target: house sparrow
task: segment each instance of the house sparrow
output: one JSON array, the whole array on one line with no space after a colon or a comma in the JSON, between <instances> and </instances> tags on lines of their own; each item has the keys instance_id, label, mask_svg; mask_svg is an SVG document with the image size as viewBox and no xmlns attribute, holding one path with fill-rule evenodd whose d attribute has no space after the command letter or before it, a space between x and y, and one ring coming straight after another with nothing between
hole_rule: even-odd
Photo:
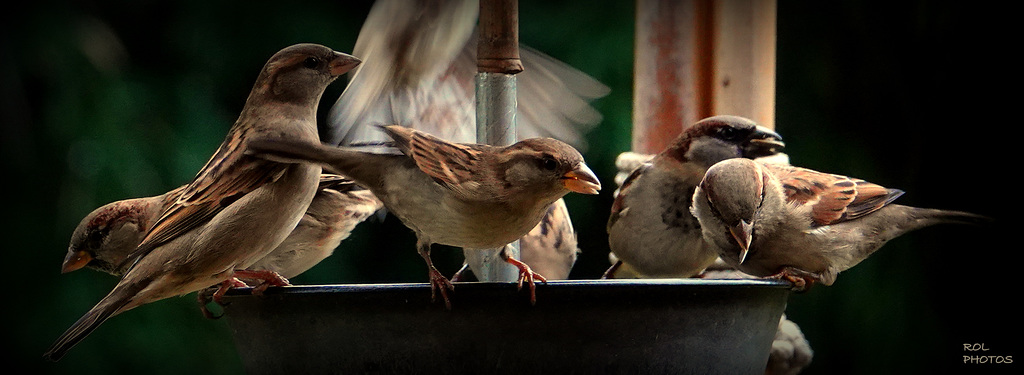
<instances>
[{"instance_id":1,"label":"house sparrow","mask_svg":"<svg viewBox=\"0 0 1024 375\"><path fill-rule=\"evenodd\" d=\"M269 138L313 142L319 142L316 125L316 107L327 85L359 63L358 59L315 44L301 44L287 47L273 55L262 69L237 120L218 150L171 204L167 206L136 248L128 255L123 264L130 265L113 290L61 335L43 356L55 362L108 318L138 306L173 296L185 294L221 283L232 283L236 270L244 270L276 248L298 223L312 200L317 188L321 168L315 165L278 163L244 154L247 145L254 140Z\"/></svg>"},{"instance_id":2,"label":"house sparrow","mask_svg":"<svg viewBox=\"0 0 1024 375\"><path fill-rule=\"evenodd\" d=\"M250 143L249 152L272 160L296 162L308 161L321 164L327 169L347 176L369 189L381 200L388 211L396 216L417 235L417 250L426 262L433 295L441 294L447 308L451 306L447 293L453 286L434 266L430 258L430 246L435 243L471 249L500 248L523 236L539 223L549 205L570 192L596 194L602 186L578 151L566 143L548 138L531 138L503 147L475 144L455 144L410 128L393 125L381 128L391 137L401 154L379 154L292 140L267 140ZM528 281L531 288L531 301L535 299L532 279L538 275L528 266L508 256L504 260L520 269L519 282Z\"/></svg>"},{"instance_id":3,"label":"house sparrow","mask_svg":"<svg viewBox=\"0 0 1024 375\"><path fill-rule=\"evenodd\" d=\"M568 279L571 270L580 252L578 247L577 236L570 219L564 199L559 199L549 206L543 218L533 229L519 240L521 260L537 273L543 275L548 280L561 280ZM469 279L471 272L467 262L463 266L450 281L464 281Z\"/></svg>"},{"instance_id":4,"label":"house sparrow","mask_svg":"<svg viewBox=\"0 0 1024 375\"><path fill-rule=\"evenodd\" d=\"M175 202L187 185L178 188L159 196L121 200L104 205L94 210L84 217L73 232L67 253L62 264L61 273L67 273L83 268L88 268L121 277L128 267L123 261L142 241L145 235L159 218L166 208Z\"/></svg>"},{"instance_id":5,"label":"house sparrow","mask_svg":"<svg viewBox=\"0 0 1024 375\"><path fill-rule=\"evenodd\" d=\"M710 168L694 193L692 211L700 223L704 239L729 265L745 273L760 277L770 276L791 281L796 291L803 291L817 281L830 285L835 281L837 274L858 264L890 240L910 231L941 223L979 224L989 221L986 217L965 212L920 208L892 204L903 192L858 179L786 165L761 163L745 159L730 159L716 164Z\"/></svg>"},{"instance_id":6,"label":"house sparrow","mask_svg":"<svg viewBox=\"0 0 1024 375\"><path fill-rule=\"evenodd\" d=\"M396 124L419 130L454 143L477 143L476 114L477 38L476 29L480 5L478 0L448 0L439 2L419 0L379 0L374 2L358 36L352 53L374 63L361 65L350 73L350 83L331 109L327 120L328 129L324 135L325 143L345 146L362 145L362 150L375 150L367 146L388 141L387 136L371 125ZM517 139L546 136L561 140L581 149L585 146L584 134L602 120L601 114L588 103L609 93L608 87L570 66L525 45L520 45L520 54L525 70L516 74L517 100L516 121ZM530 242L539 246L526 246L521 239L520 259L559 253L565 250L542 246L569 243L552 241ZM453 281L469 275L467 265L453 277ZM571 231L571 223L566 215L567 229ZM551 277L547 272L537 272Z\"/></svg>"},{"instance_id":7,"label":"house sparrow","mask_svg":"<svg viewBox=\"0 0 1024 375\"><path fill-rule=\"evenodd\" d=\"M476 143L476 107L477 41L476 28L480 6L478 0L453 0L438 2L419 0L379 0L374 3L358 36L352 53L374 63L360 66L352 71L350 83L328 113L328 132L323 136L326 144L346 145L389 141L386 136L369 125L399 124L422 131L451 142ZM588 103L609 94L608 87L568 65L527 46L519 45L524 71L517 74L517 106L516 121L517 139L549 137L561 140L583 150L585 145L583 135L601 121L601 114Z\"/></svg>"},{"instance_id":8,"label":"house sparrow","mask_svg":"<svg viewBox=\"0 0 1024 375\"><path fill-rule=\"evenodd\" d=\"M604 278L622 277L619 272L647 278L664 277L690 277L698 274L715 261L717 254L701 238L700 226L689 210L693 191L708 168L717 162L731 158L752 158L774 155L784 146L779 135L745 118L725 115L706 118L685 129L670 146L632 171L623 183L613 203L607 227L612 255L618 259L605 273Z\"/></svg>"},{"instance_id":9,"label":"house sparrow","mask_svg":"<svg viewBox=\"0 0 1024 375\"><path fill-rule=\"evenodd\" d=\"M297 226L280 245L269 254L249 267L250 270L267 270L275 272L285 278L292 278L306 271L330 255L357 225L382 207L382 203L368 191L343 176L322 173L317 193ZM123 264L128 254L138 246L145 234L167 206L173 203L185 185L160 196L131 199L113 202L96 209L86 216L74 231L62 268L62 273L88 268L118 276L122 276L128 265Z\"/></svg>"}]
</instances>

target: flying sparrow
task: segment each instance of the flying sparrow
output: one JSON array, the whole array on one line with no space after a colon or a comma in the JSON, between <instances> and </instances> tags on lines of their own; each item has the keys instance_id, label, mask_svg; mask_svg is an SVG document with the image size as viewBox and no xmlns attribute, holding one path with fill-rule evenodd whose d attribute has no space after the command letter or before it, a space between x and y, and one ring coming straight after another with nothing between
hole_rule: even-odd
<instances>
[{"instance_id":1,"label":"flying sparrow","mask_svg":"<svg viewBox=\"0 0 1024 375\"><path fill-rule=\"evenodd\" d=\"M430 246L435 243L471 249L499 248L523 236L539 223L549 205L570 192L596 194L602 185L585 163L579 152L566 143L548 138L530 138L505 147L476 144L455 144L410 128L392 125L381 128L391 137L401 154L379 154L292 140L267 140L250 143L249 152L273 160L288 162L314 162L333 172L345 175L371 190L384 204L385 208L416 233L418 253L426 260L433 296L440 292L447 308L451 306L447 293L453 286L434 266L430 258ZM525 264L508 256L504 260L520 269L519 282L530 281L532 301L534 297L532 278L538 275Z\"/></svg>"},{"instance_id":2,"label":"flying sparrow","mask_svg":"<svg viewBox=\"0 0 1024 375\"><path fill-rule=\"evenodd\" d=\"M129 266L115 288L59 337L43 356L54 362L110 317L144 304L232 281L237 271L244 270L276 248L298 223L312 200L317 188L321 168L315 165L279 163L244 154L248 144L257 139L283 139L319 143L316 125L316 108L327 85L359 63L358 59L315 44L300 44L288 47L274 54L263 67L239 116L221 146L196 176L164 210L145 235L138 247L129 254L122 264Z\"/></svg>"},{"instance_id":3,"label":"flying sparrow","mask_svg":"<svg viewBox=\"0 0 1024 375\"><path fill-rule=\"evenodd\" d=\"M621 277L619 272L645 277L690 277L698 274L715 261L717 253L703 241L698 221L689 213L692 193L708 168L720 161L732 158L753 158L774 155L784 146L779 135L745 118L725 115L706 118L685 129L670 146L632 171L622 184L612 206L607 226L611 255L618 259L605 274L605 278Z\"/></svg>"},{"instance_id":4,"label":"flying sparrow","mask_svg":"<svg viewBox=\"0 0 1024 375\"><path fill-rule=\"evenodd\" d=\"M390 140L371 125L399 124L422 131L451 142L476 143L476 111L475 80L477 72L477 28L479 0L457 0L437 2L418 0L378 0L373 5L361 29L352 53L374 63L360 66L352 71L349 84L328 113L328 132L324 136L324 143L342 145L380 142ZM585 145L583 135L601 121L601 115L589 102L608 94L609 88L580 71L541 52L524 45L519 45L524 71L516 75L518 96L516 119L517 138L549 137L561 140L581 150Z\"/></svg>"},{"instance_id":5,"label":"flying sparrow","mask_svg":"<svg viewBox=\"0 0 1024 375\"><path fill-rule=\"evenodd\" d=\"M904 192L854 178L786 165L760 163L745 159L730 159L716 164L710 168L694 193L692 212L699 220L704 238L726 263L743 272L754 276L782 278L794 282L794 290L803 291L817 281L830 285L835 281L837 274L858 264L890 240L910 231L941 223L979 224L989 221L987 217L965 212L921 208L892 204Z\"/></svg>"}]
</instances>

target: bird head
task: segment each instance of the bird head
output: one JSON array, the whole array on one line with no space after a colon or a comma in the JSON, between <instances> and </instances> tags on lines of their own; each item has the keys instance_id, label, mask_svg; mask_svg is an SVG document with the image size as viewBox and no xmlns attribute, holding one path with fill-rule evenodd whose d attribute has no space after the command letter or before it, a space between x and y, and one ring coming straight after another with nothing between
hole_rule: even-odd
<instances>
[{"instance_id":1,"label":"bird head","mask_svg":"<svg viewBox=\"0 0 1024 375\"><path fill-rule=\"evenodd\" d=\"M149 211L151 197L114 202L100 207L88 214L79 224L73 232L66 256L62 264L62 273L67 273L83 268L89 268L119 276L123 272L117 266L122 263L129 253L135 249L142 240L149 223L154 218L148 217L160 213Z\"/></svg>"},{"instance_id":2,"label":"bird head","mask_svg":"<svg viewBox=\"0 0 1024 375\"><path fill-rule=\"evenodd\" d=\"M774 155L780 152L784 147L781 136L773 131L758 125L751 120L739 116L720 115L704 119L690 126L679 135L670 147L665 150L663 154L677 160L697 163L706 168L720 161L732 158L746 158L751 159Z\"/></svg>"},{"instance_id":3,"label":"bird head","mask_svg":"<svg viewBox=\"0 0 1024 375\"><path fill-rule=\"evenodd\" d=\"M743 263L751 249L751 245L756 234L754 231L756 220L764 202L765 188L769 175L755 162L749 159L735 158L716 163L709 168L699 186L705 194L712 215L724 225L726 230L725 237L731 240L739 252L738 257L739 263Z\"/></svg>"},{"instance_id":4,"label":"bird head","mask_svg":"<svg viewBox=\"0 0 1024 375\"><path fill-rule=\"evenodd\" d=\"M550 196L552 202L570 192L586 194L597 194L601 188L601 183L584 161L583 156L573 147L563 142L549 138L531 138L516 143L506 148L502 153L506 167L505 182L520 187L525 191L539 192Z\"/></svg>"},{"instance_id":5,"label":"bird head","mask_svg":"<svg viewBox=\"0 0 1024 375\"><path fill-rule=\"evenodd\" d=\"M334 51L328 47L316 44L304 43L287 47L274 54L264 66L258 77L252 93L249 99L267 97L280 101L305 103L312 101L318 101L325 88L339 76L351 70L361 63L359 59L350 55Z\"/></svg>"}]
</instances>

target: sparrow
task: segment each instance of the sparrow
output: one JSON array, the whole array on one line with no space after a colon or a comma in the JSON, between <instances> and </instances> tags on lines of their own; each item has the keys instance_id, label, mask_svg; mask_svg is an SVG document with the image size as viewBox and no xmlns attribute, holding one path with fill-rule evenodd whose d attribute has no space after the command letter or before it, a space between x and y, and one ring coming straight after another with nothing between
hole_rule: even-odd
<instances>
[{"instance_id":1,"label":"sparrow","mask_svg":"<svg viewBox=\"0 0 1024 375\"><path fill-rule=\"evenodd\" d=\"M337 145L364 144L389 141L386 135L369 125L399 124L422 131L451 142L476 143L476 93L478 0L377 0L373 5L360 31L352 53L374 63L359 66L350 73L349 84L332 107L327 118L328 131L324 135L325 143ZM520 44L520 55L524 70L516 75L517 105L516 121L517 139L549 137L561 140L581 150L585 148L584 134L600 122L603 116L589 103L608 94L609 88L586 74L531 47Z\"/></svg>"},{"instance_id":2,"label":"sparrow","mask_svg":"<svg viewBox=\"0 0 1024 375\"><path fill-rule=\"evenodd\" d=\"M349 84L329 112L326 131L323 135L325 143L344 146L361 145L362 150L375 150L366 146L389 141L388 136L371 125L400 124L454 143L476 143L476 126L477 26L480 7L479 0L379 0L374 2L360 31L352 53L374 63L362 65L351 71ZM520 44L520 57L525 70L516 75L517 104L516 117L516 138L553 137L582 150L586 147L584 134L601 121L602 116L589 102L609 94L609 88L586 74L537 50ZM525 238L520 240L520 257L524 259L545 254L567 254L565 249L521 245ZM469 275L467 264L451 280L459 280ZM568 245L565 241L531 242L538 245ZM572 231L567 215L564 222ZM547 272L537 272L552 278Z\"/></svg>"},{"instance_id":3,"label":"sparrow","mask_svg":"<svg viewBox=\"0 0 1024 375\"><path fill-rule=\"evenodd\" d=\"M524 236L519 239L520 251L520 260L525 263L538 274L542 275L548 280L567 280L581 250L578 248L577 235L571 221L564 199L560 199L548 207L544 216L539 223ZM464 263L461 269L452 277L450 281L469 281L471 272L468 263Z\"/></svg>"},{"instance_id":4,"label":"sparrow","mask_svg":"<svg viewBox=\"0 0 1024 375\"><path fill-rule=\"evenodd\" d=\"M339 175L323 174L320 181L320 187L307 210L296 227L280 245L269 254L252 265L249 269L261 269L273 271L286 278L290 278L300 275L330 256L344 239L348 238L354 228L383 208L383 203L369 191L347 178Z\"/></svg>"},{"instance_id":5,"label":"sparrow","mask_svg":"<svg viewBox=\"0 0 1024 375\"><path fill-rule=\"evenodd\" d=\"M716 164L709 169L693 195L692 213L700 223L704 239L726 263L740 271L754 276L780 278L793 282L795 291L804 291L816 282L831 286L839 273L858 264L892 239L914 230L942 223L981 224L991 221L986 217L966 212L912 207L892 203L905 192L855 178L787 165L770 164L744 159L729 159Z\"/></svg>"},{"instance_id":6,"label":"sparrow","mask_svg":"<svg viewBox=\"0 0 1024 375\"><path fill-rule=\"evenodd\" d=\"M380 127L393 141L400 154L381 154L294 140L263 140L250 143L249 152L264 158L285 162L313 162L330 171L347 176L373 192L389 212L397 217L417 235L417 251L425 260L434 298L440 293L447 309L452 307L447 292L454 287L436 268L430 258L430 245L440 244L471 249L501 248L526 234L539 223L550 205L570 192L596 195L602 186L578 151L566 143L550 138L529 138L504 147L476 144L453 143L407 127L392 125ZM503 259L520 270L519 283L530 281L531 301L535 301L534 278L538 275L528 266L502 251Z\"/></svg>"},{"instance_id":7,"label":"sparrow","mask_svg":"<svg viewBox=\"0 0 1024 375\"><path fill-rule=\"evenodd\" d=\"M358 224L365 220L382 207L382 203L367 190L340 175L322 174L317 192L302 218L284 241L269 254L249 267L252 271L261 269L276 272L284 278L291 278L300 275L330 255ZM131 251L135 249L166 207L173 203L186 185L162 195L116 201L97 208L84 217L74 231L61 270L62 274L86 268L122 277L128 265L118 268Z\"/></svg>"},{"instance_id":8,"label":"sparrow","mask_svg":"<svg viewBox=\"0 0 1024 375\"><path fill-rule=\"evenodd\" d=\"M56 361L107 319L141 305L202 289L212 285L232 283L236 275L254 275L243 271L276 248L298 223L311 202L316 191L321 170L318 165L279 163L245 154L248 143L260 139L285 139L319 143L316 124L316 108L326 87L339 76L357 65L361 60L316 44L299 44L284 48L269 59L260 72L239 116L219 148L197 175L163 211L139 244L117 268L127 265L126 270L114 289L61 335L44 354L45 359Z\"/></svg>"},{"instance_id":9,"label":"sparrow","mask_svg":"<svg viewBox=\"0 0 1024 375\"><path fill-rule=\"evenodd\" d=\"M691 277L697 275L714 262L718 255L702 240L700 224L690 213L691 199L706 170L717 162L732 158L754 158L776 155L784 146L780 135L743 117L722 115L706 118L685 129L670 146L636 168L625 178L613 203L606 228L609 235L610 257L617 260L605 273L603 278L638 276L642 278L675 277Z\"/></svg>"},{"instance_id":10,"label":"sparrow","mask_svg":"<svg viewBox=\"0 0 1024 375\"><path fill-rule=\"evenodd\" d=\"M563 280L568 278L580 252L577 240L577 235L570 218L568 209L563 199L559 199L549 206L541 222L520 239L520 250L521 260L537 272L552 280Z\"/></svg>"}]
</instances>

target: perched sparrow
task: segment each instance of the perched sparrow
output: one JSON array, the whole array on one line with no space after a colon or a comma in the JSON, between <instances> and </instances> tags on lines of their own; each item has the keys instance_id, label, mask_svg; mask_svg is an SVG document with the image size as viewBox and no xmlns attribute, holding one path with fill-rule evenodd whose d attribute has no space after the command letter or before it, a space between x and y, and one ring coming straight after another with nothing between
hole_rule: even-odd
<instances>
[{"instance_id":1,"label":"perched sparrow","mask_svg":"<svg viewBox=\"0 0 1024 375\"><path fill-rule=\"evenodd\" d=\"M548 207L547 212L538 225L520 239L520 246L521 260L537 272L549 279L558 280L567 279L580 251L578 247L577 236L572 224L568 210L563 199L560 199Z\"/></svg>"},{"instance_id":2,"label":"perched sparrow","mask_svg":"<svg viewBox=\"0 0 1024 375\"><path fill-rule=\"evenodd\" d=\"M331 254L354 227L382 207L382 203L367 190L340 175L324 174L320 178L320 184L311 204L297 226L281 244L267 256L247 268L254 270L267 270L276 272L285 278L292 278L306 271ZM145 234L167 206L174 203L184 186L159 196L123 200L104 205L87 215L80 223L74 232L62 268L62 274L85 267L121 277L128 265L118 268L131 251L137 247Z\"/></svg>"},{"instance_id":3,"label":"perched sparrow","mask_svg":"<svg viewBox=\"0 0 1024 375\"><path fill-rule=\"evenodd\" d=\"M187 185L158 196L121 200L104 205L94 210L84 217L73 232L66 256L62 264L61 273L68 273L84 267L108 273L115 276L122 276L130 264L124 264L127 257L142 241L145 235L166 209L175 202Z\"/></svg>"},{"instance_id":4,"label":"perched sparrow","mask_svg":"<svg viewBox=\"0 0 1024 375\"><path fill-rule=\"evenodd\" d=\"M774 155L784 146L779 135L745 118L733 116L714 116L700 121L685 129L669 147L635 169L625 180L612 206L607 228L611 253L619 260L604 274L606 278L620 277L618 272L646 277L690 277L696 275L715 261L717 254L702 239L699 224L689 211L693 191L709 167L720 161L732 158L753 158Z\"/></svg>"},{"instance_id":5,"label":"perched sparrow","mask_svg":"<svg viewBox=\"0 0 1024 375\"><path fill-rule=\"evenodd\" d=\"M602 185L584 162L578 151L563 142L547 138L530 138L506 147L472 144L455 144L409 128L394 125L381 128L391 137L402 154L376 154L306 142L287 140L268 140L250 143L249 152L273 160L299 162L305 161L323 164L325 168L349 177L372 191L390 212L416 233L418 252L426 262L434 296L439 291L450 309L447 291L453 286L434 266L430 258L430 246L435 243L471 249L499 248L523 236L539 223L548 206L571 191L587 194L596 194ZM526 265L506 255L505 260L520 269L520 282L530 281L532 300L532 278L537 275Z\"/></svg>"},{"instance_id":6,"label":"perched sparrow","mask_svg":"<svg viewBox=\"0 0 1024 375\"><path fill-rule=\"evenodd\" d=\"M361 144L363 150L374 150L364 145L384 143L390 139L372 125L397 124L418 130L454 143L476 143L476 124L477 27L480 5L478 0L427 1L423 0L376 0L370 10L353 49L354 54L374 63L361 65L350 73L350 82L330 111L324 136L325 143L346 146ZM518 139L546 136L561 140L582 150L585 145L584 134L601 121L601 114L588 103L609 93L608 87L568 65L522 44L519 53L525 70L516 75L517 98L516 127ZM520 259L556 254L568 249L546 247L567 242L539 241L521 239ZM466 265L452 280L468 274ZM564 222L571 233L571 225L566 215ZM535 245L522 245L524 241ZM530 264L536 271L538 265ZM547 272L537 272L551 277Z\"/></svg>"},{"instance_id":7,"label":"perched sparrow","mask_svg":"<svg viewBox=\"0 0 1024 375\"><path fill-rule=\"evenodd\" d=\"M170 297L185 294L221 283L230 283L238 270L243 270L268 254L282 242L301 219L316 191L321 168L315 165L279 163L244 154L247 145L254 140L269 138L319 143L316 125L316 111L319 100L328 84L358 64L360 60L319 45L300 44L285 48L271 57L260 73L238 119L217 151L172 204L168 205L138 246L124 261L129 267L112 291L60 336L44 355L48 360L58 360L71 348L110 317L144 304Z\"/></svg>"},{"instance_id":8,"label":"perched sparrow","mask_svg":"<svg viewBox=\"0 0 1024 375\"><path fill-rule=\"evenodd\" d=\"M351 81L329 112L325 143L340 145L388 141L385 135L371 125L395 124L411 127L451 142L476 143L476 112L475 79L477 71L477 38L475 29L478 22L479 0L426 1L422 0L378 0L373 5L360 31L352 53L373 64L365 64L351 71ZM564 141L581 150L584 146L584 133L601 121L601 114L588 103L609 93L608 87L568 65L527 46L520 45L520 56L525 70L516 75L518 94L516 120L517 138L550 137Z\"/></svg>"},{"instance_id":9,"label":"perched sparrow","mask_svg":"<svg viewBox=\"0 0 1024 375\"><path fill-rule=\"evenodd\" d=\"M988 221L986 217L963 212L921 208L892 204L903 192L858 179L785 165L769 164L743 159L731 159L716 164L709 169L694 194L692 212L700 222L704 238L728 264L743 272L760 277L772 276L793 281L795 290L804 290L817 281L831 286L838 273L854 266L876 251L888 241L912 230L943 223L979 224Z\"/></svg>"},{"instance_id":10,"label":"perched sparrow","mask_svg":"<svg viewBox=\"0 0 1024 375\"><path fill-rule=\"evenodd\" d=\"M526 264L537 273L542 275L549 280L562 280L567 279L580 251L577 245L577 236L570 219L568 211L563 199L559 199L549 206L546 213L537 226L519 240L521 261ZM452 281L462 281L469 278L470 271L467 263L453 276Z\"/></svg>"},{"instance_id":11,"label":"perched sparrow","mask_svg":"<svg viewBox=\"0 0 1024 375\"><path fill-rule=\"evenodd\" d=\"M325 174L321 176L320 187L306 212L296 227L282 243L269 254L248 268L274 271L286 278L294 277L305 272L332 254L342 241L350 235L355 226L368 218L383 207L382 203L368 190L341 176Z\"/></svg>"}]
</instances>

